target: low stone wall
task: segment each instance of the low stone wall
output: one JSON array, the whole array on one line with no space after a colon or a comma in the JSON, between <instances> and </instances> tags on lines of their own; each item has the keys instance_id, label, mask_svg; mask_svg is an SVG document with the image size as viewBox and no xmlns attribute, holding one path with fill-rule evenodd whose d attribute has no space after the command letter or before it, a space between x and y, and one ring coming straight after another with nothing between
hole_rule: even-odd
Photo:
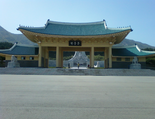
<instances>
[{"instance_id":1,"label":"low stone wall","mask_svg":"<svg viewBox=\"0 0 155 119\"><path fill-rule=\"evenodd\" d=\"M155 70L145 69L71 69L55 68L0 68L0 74L7 74L24 75L75 75L82 76L86 75L97 76L155 76Z\"/></svg>"}]
</instances>

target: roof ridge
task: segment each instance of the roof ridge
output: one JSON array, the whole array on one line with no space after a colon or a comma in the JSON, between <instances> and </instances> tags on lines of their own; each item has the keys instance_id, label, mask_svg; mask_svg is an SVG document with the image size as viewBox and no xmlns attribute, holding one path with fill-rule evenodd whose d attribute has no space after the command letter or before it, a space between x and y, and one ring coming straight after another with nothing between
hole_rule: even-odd
<instances>
[{"instance_id":1,"label":"roof ridge","mask_svg":"<svg viewBox=\"0 0 155 119\"><path fill-rule=\"evenodd\" d=\"M20 30L25 36L29 33L23 33L25 32L24 30L34 33L38 33L50 35L68 36L95 36L102 35L117 34L126 36L131 30L132 32L131 28L120 28L112 29L108 28L105 20L96 22L79 23L61 22L53 21L47 20L47 21L44 27L29 27L19 26L17 30ZM119 32L124 32L122 33L124 34L119 34ZM29 39L34 42L36 42L32 39ZM125 35L124 33L125 31L126 33ZM121 40L123 40L122 38ZM118 42L120 42L119 40Z\"/></svg>"},{"instance_id":2,"label":"roof ridge","mask_svg":"<svg viewBox=\"0 0 155 119\"><path fill-rule=\"evenodd\" d=\"M150 53L155 53L155 51L149 51L141 50L141 52Z\"/></svg>"},{"instance_id":3,"label":"roof ridge","mask_svg":"<svg viewBox=\"0 0 155 119\"><path fill-rule=\"evenodd\" d=\"M14 43L14 44L11 48L7 49L0 49L0 51L10 51L16 47L17 46L30 47L38 47L37 43L36 45L32 45L22 44Z\"/></svg>"},{"instance_id":4,"label":"roof ridge","mask_svg":"<svg viewBox=\"0 0 155 119\"><path fill-rule=\"evenodd\" d=\"M30 47L38 47L38 44L34 45L22 44L17 44L17 46Z\"/></svg>"},{"instance_id":5,"label":"roof ridge","mask_svg":"<svg viewBox=\"0 0 155 119\"><path fill-rule=\"evenodd\" d=\"M129 48L136 47L136 45L126 46L118 46L114 45L111 47L115 49L120 48Z\"/></svg>"},{"instance_id":6,"label":"roof ridge","mask_svg":"<svg viewBox=\"0 0 155 119\"><path fill-rule=\"evenodd\" d=\"M126 26L128 27L118 27L116 28L108 27L109 30L119 30L117 29L122 30L131 29L131 26Z\"/></svg>"},{"instance_id":7,"label":"roof ridge","mask_svg":"<svg viewBox=\"0 0 155 119\"><path fill-rule=\"evenodd\" d=\"M72 22L64 22L52 21L48 20L46 24L49 23L57 24L68 25L87 25L100 24L104 24L104 21L100 21L92 22L80 22L82 23L78 22L79 23L75 22L76 23Z\"/></svg>"}]
</instances>

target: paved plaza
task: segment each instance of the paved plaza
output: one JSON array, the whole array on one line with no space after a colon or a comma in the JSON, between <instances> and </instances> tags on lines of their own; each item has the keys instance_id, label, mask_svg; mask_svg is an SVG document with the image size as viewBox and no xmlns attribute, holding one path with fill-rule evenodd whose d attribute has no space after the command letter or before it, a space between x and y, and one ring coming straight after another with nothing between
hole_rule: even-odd
<instances>
[{"instance_id":1,"label":"paved plaza","mask_svg":"<svg viewBox=\"0 0 155 119\"><path fill-rule=\"evenodd\" d=\"M155 115L155 76L68 76L64 75L60 76L52 75L8 75L0 74L0 119L104 119L154 119Z\"/></svg>"}]
</instances>

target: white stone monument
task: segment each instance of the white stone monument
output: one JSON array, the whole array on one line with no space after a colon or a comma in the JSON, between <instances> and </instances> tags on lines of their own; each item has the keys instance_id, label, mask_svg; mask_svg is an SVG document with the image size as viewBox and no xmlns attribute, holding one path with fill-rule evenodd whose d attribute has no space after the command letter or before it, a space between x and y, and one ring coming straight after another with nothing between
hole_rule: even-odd
<instances>
[{"instance_id":1,"label":"white stone monument","mask_svg":"<svg viewBox=\"0 0 155 119\"><path fill-rule=\"evenodd\" d=\"M69 65L70 63L70 67L77 67L77 64L79 61L80 67L87 67L90 62L89 58L87 57L84 51L76 51L73 57L69 60L68 61Z\"/></svg>"},{"instance_id":2,"label":"white stone monument","mask_svg":"<svg viewBox=\"0 0 155 119\"><path fill-rule=\"evenodd\" d=\"M7 67L10 68L15 68L20 67L20 65L17 61L17 58L13 55L12 54L11 61L10 63L9 61Z\"/></svg>"},{"instance_id":3,"label":"white stone monument","mask_svg":"<svg viewBox=\"0 0 155 119\"><path fill-rule=\"evenodd\" d=\"M132 64L130 64L130 69L141 69L141 65L142 64L138 63L138 61L137 57L134 57L133 61L132 59Z\"/></svg>"},{"instance_id":4,"label":"white stone monument","mask_svg":"<svg viewBox=\"0 0 155 119\"><path fill-rule=\"evenodd\" d=\"M98 60L96 65L93 66L96 67L100 67L99 61Z\"/></svg>"}]
</instances>

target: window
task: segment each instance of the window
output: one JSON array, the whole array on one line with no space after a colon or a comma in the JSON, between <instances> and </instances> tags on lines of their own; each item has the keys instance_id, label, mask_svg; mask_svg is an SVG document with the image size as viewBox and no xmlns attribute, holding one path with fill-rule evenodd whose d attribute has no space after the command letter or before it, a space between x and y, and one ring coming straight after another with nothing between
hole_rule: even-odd
<instances>
[{"instance_id":1,"label":"window","mask_svg":"<svg viewBox=\"0 0 155 119\"><path fill-rule=\"evenodd\" d=\"M125 61L130 61L130 58L125 58Z\"/></svg>"},{"instance_id":2,"label":"window","mask_svg":"<svg viewBox=\"0 0 155 119\"><path fill-rule=\"evenodd\" d=\"M117 61L121 61L121 58L117 58Z\"/></svg>"},{"instance_id":3,"label":"window","mask_svg":"<svg viewBox=\"0 0 155 119\"><path fill-rule=\"evenodd\" d=\"M29 57L30 60L34 60L34 57Z\"/></svg>"},{"instance_id":4,"label":"window","mask_svg":"<svg viewBox=\"0 0 155 119\"><path fill-rule=\"evenodd\" d=\"M25 57L23 56L22 55L21 60L25 60Z\"/></svg>"}]
</instances>

